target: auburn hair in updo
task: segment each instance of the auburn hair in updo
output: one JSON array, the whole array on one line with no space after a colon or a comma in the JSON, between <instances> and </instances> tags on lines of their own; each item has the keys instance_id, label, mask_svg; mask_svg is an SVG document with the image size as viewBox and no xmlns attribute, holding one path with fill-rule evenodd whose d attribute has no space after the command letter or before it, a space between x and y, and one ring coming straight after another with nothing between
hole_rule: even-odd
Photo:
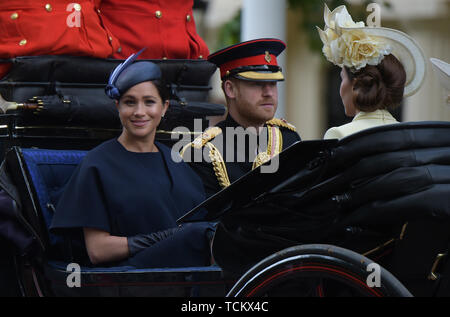
<instances>
[{"instance_id":1,"label":"auburn hair in updo","mask_svg":"<svg viewBox=\"0 0 450 317\"><path fill-rule=\"evenodd\" d=\"M404 88L406 79L406 74L403 66L397 58L391 54L383 58L380 64L375 66L369 65L353 73L346 66L345 69L353 86L353 100L355 107L361 111L368 112L374 111L380 109L394 108L401 104L403 97Z\"/></svg>"}]
</instances>

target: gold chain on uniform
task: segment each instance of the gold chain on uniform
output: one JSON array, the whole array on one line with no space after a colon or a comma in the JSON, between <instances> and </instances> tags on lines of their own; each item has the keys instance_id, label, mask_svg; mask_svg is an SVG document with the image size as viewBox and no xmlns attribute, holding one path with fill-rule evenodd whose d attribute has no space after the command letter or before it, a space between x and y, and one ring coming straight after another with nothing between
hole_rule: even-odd
<instances>
[{"instance_id":1,"label":"gold chain on uniform","mask_svg":"<svg viewBox=\"0 0 450 317\"><path fill-rule=\"evenodd\" d=\"M192 142L183 147L180 153L182 157L186 149L190 146L199 149L208 146L209 150L209 154L215 175L221 187L224 188L231 184L228 175L225 162L219 150L209 141L213 139L223 131L218 127L210 127ZM252 165L252 169L256 168L270 160L273 156L277 155L282 151L283 143L282 134L278 126L281 126L293 131L297 131L295 127L282 119L274 118L266 122L268 130L268 140L267 151L258 153Z\"/></svg>"},{"instance_id":2,"label":"gold chain on uniform","mask_svg":"<svg viewBox=\"0 0 450 317\"><path fill-rule=\"evenodd\" d=\"M282 135L279 128L268 124L267 128L268 138L267 151L258 153L253 163L252 169L254 169L265 163L270 160L273 156L277 155L282 151L283 145ZM274 150L272 153L272 148Z\"/></svg>"},{"instance_id":3,"label":"gold chain on uniform","mask_svg":"<svg viewBox=\"0 0 450 317\"><path fill-rule=\"evenodd\" d=\"M214 172L221 187L223 188L227 187L231 184L228 175L226 168L226 166L222 156L220 152L212 143L208 142L206 145L210 148L209 154L213 167Z\"/></svg>"}]
</instances>

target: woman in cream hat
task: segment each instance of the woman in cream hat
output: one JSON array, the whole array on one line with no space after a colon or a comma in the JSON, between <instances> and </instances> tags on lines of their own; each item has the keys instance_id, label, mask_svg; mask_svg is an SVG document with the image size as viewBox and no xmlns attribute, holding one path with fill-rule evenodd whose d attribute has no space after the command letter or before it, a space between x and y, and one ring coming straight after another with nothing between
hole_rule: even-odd
<instances>
[{"instance_id":1,"label":"woman in cream hat","mask_svg":"<svg viewBox=\"0 0 450 317\"><path fill-rule=\"evenodd\" d=\"M330 128L325 134L324 139L336 138L340 139L346 136L368 128L385 124L393 124L398 122L387 110L400 105L404 97L414 94L420 87L423 81L425 73L425 60L421 48L411 37L397 30L379 27L365 27L363 22L354 23L345 6L340 6L331 12L325 5L324 19L325 23L325 30L318 29L322 41L324 45L322 50L326 58L334 64L341 67L341 80L340 93L347 116L353 117L353 121L342 126Z\"/></svg>"}]
</instances>

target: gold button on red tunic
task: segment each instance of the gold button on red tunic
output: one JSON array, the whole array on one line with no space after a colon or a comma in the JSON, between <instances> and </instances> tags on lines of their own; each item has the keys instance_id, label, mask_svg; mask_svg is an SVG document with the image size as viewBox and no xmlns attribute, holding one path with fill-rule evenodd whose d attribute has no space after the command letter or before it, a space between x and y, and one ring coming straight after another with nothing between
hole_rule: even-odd
<instances>
[{"instance_id":1,"label":"gold button on red tunic","mask_svg":"<svg viewBox=\"0 0 450 317\"><path fill-rule=\"evenodd\" d=\"M101 58L111 57L113 53L117 51L120 45L116 37L104 27L93 0L85 0L76 2L67 0L13 0L0 1L0 30L2 31L0 43L0 58L5 59L21 56L48 55L60 55L89 56ZM0 62L0 78L4 76L9 64ZM71 28L68 24L74 25ZM109 40L110 36L113 40Z\"/></svg>"},{"instance_id":2,"label":"gold button on red tunic","mask_svg":"<svg viewBox=\"0 0 450 317\"><path fill-rule=\"evenodd\" d=\"M144 59L161 59L165 57L169 59L197 59L201 56L209 56L208 47L197 32L192 10L193 0L101 0L97 0L100 4L103 23L110 32L119 39L123 50L115 53L113 57L123 59L145 47L147 49L138 57Z\"/></svg>"}]
</instances>

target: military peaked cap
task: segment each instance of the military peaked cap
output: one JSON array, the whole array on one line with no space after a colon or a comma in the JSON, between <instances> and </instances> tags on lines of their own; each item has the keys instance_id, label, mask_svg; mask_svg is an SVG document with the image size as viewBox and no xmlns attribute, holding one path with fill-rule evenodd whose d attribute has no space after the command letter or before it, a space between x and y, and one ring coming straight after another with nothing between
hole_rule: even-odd
<instances>
[{"instance_id":1,"label":"military peaked cap","mask_svg":"<svg viewBox=\"0 0 450 317\"><path fill-rule=\"evenodd\" d=\"M208 60L219 67L222 80L231 77L253 81L280 81L284 79L281 68L277 62L277 56L285 49L286 45L283 41L273 38L263 38L244 42L224 48L208 56Z\"/></svg>"}]
</instances>

